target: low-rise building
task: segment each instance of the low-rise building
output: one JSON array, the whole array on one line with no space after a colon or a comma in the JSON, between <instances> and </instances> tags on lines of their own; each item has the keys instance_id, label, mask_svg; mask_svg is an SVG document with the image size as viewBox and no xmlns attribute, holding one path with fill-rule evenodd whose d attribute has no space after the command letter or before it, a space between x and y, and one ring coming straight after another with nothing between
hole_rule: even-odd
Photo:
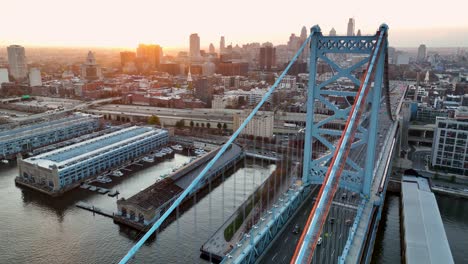
<instances>
[{"instance_id":1,"label":"low-rise building","mask_svg":"<svg viewBox=\"0 0 468 264\"><path fill-rule=\"evenodd\" d=\"M241 134L246 135L265 138L273 138L274 118L274 113L265 111L259 111L252 119L242 131ZM233 129L236 131L248 116L252 110L245 110L239 114L235 114L233 118Z\"/></svg>"},{"instance_id":2,"label":"low-rise building","mask_svg":"<svg viewBox=\"0 0 468 264\"><path fill-rule=\"evenodd\" d=\"M100 127L101 116L79 113L76 114L56 119L18 127L0 132L0 158L5 158L9 159L14 157L19 153L26 153L32 151L33 149L75 137L95 131Z\"/></svg>"},{"instance_id":3,"label":"low-rise building","mask_svg":"<svg viewBox=\"0 0 468 264\"><path fill-rule=\"evenodd\" d=\"M19 174L18 180L25 184L36 188L53 195L60 194L76 186L87 178L96 176L106 171L111 170L125 163L147 154L158 147L167 144L168 140L168 132L164 130L147 127L132 126L104 135L38 155L30 158L18 160Z\"/></svg>"},{"instance_id":4,"label":"low-rise building","mask_svg":"<svg viewBox=\"0 0 468 264\"><path fill-rule=\"evenodd\" d=\"M462 114L463 111L459 111L459 118L438 117L436 120L436 128L432 148L432 165L435 169L439 169L458 174L468 176L468 118L460 118L467 115Z\"/></svg>"}]
</instances>

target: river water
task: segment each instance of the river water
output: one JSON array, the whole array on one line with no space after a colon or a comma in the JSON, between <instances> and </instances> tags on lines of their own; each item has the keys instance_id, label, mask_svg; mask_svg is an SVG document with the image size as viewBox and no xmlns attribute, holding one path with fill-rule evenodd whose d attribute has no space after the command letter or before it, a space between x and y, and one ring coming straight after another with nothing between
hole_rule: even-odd
<instances>
[{"instance_id":1,"label":"river water","mask_svg":"<svg viewBox=\"0 0 468 264\"><path fill-rule=\"evenodd\" d=\"M2 165L0 167L0 263L114 263L119 261L135 242L139 232L114 224L112 219L75 207L76 202L82 201L110 211L116 211L116 199L78 188L57 199L22 187L15 186L14 179L17 174L16 164ZM135 258L135 263L206 263L198 257L201 246L250 194L274 169L274 165L253 165L248 163L243 167L237 167L231 177L227 178L225 182L214 189L211 194L204 197L194 206L181 215L179 219L168 226L155 238L145 244ZM120 191L119 198L123 197L127 198L150 185L160 176L170 172L175 167L186 162L191 158L176 154L175 158L147 168L136 171L112 182L111 187Z\"/></svg>"},{"instance_id":2,"label":"river water","mask_svg":"<svg viewBox=\"0 0 468 264\"><path fill-rule=\"evenodd\" d=\"M83 201L113 212L116 208L116 199L81 189L76 189L59 198L54 198L14 185L14 179L17 174L16 164L2 165L0 167L0 263L115 263L128 251L135 242L139 232L114 224L111 219L75 207L76 202ZM158 235L157 239L152 239L143 246L135 259L134 263L207 263L199 258L199 248L251 193L274 169L273 165L265 166L253 165L248 162L244 168L236 168L232 176L199 201L196 206L183 213L178 222L173 222ZM436 195L437 200L455 263L468 263L468 239L468 200ZM374 249L373 263L401 263L399 215L399 196L388 193ZM129 197L151 184L161 175L168 173L175 167L188 161L189 157L176 154L174 159L134 172L112 183L112 188L121 191L119 197Z\"/></svg>"},{"instance_id":3,"label":"river water","mask_svg":"<svg viewBox=\"0 0 468 264\"><path fill-rule=\"evenodd\" d=\"M454 197L439 195L435 195L444 225L447 237L455 263L468 263L468 255L467 251L468 247L468 200ZM393 194L388 193L383 211L378 233L376 239L372 263L401 263L400 231L399 214L400 206L399 201L400 197Z\"/></svg>"}]
</instances>

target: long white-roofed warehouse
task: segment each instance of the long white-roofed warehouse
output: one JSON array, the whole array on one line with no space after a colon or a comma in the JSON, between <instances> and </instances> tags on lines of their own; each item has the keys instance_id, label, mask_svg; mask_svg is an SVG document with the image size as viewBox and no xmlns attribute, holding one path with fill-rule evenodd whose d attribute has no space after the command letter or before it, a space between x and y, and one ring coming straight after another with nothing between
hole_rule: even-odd
<instances>
[{"instance_id":1,"label":"long white-roofed warehouse","mask_svg":"<svg viewBox=\"0 0 468 264\"><path fill-rule=\"evenodd\" d=\"M107 134L49 152L25 159L18 159L19 175L16 180L16 182L46 193L53 195L59 195L68 190L75 187L88 178L95 176L124 164L135 159L145 155L160 146L167 144L168 140L168 132L165 130L147 127L132 126Z\"/></svg>"},{"instance_id":2,"label":"long white-roofed warehouse","mask_svg":"<svg viewBox=\"0 0 468 264\"><path fill-rule=\"evenodd\" d=\"M64 117L23 126L19 126L11 129L0 131L0 159L9 159L13 158L19 153L26 153L40 147L93 132L99 129L101 125L102 116L80 113L76 113Z\"/></svg>"}]
</instances>

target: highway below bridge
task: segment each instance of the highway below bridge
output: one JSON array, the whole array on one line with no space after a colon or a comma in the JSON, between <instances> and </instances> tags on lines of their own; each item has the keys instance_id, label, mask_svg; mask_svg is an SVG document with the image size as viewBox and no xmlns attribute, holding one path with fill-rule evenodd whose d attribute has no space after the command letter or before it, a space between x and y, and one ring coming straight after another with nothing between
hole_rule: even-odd
<instances>
[{"instance_id":1,"label":"highway below bridge","mask_svg":"<svg viewBox=\"0 0 468 264\"><path fill-rule=\"evenodd\" d=\"M217 123L226 124L228 129L233 129L233 119L234 115L242 114L243 110L231 109L207 109L203 108L187 109L178 109L136 105L128 105L108 104L85 110L87 113L98 114L105 116L108 120L117 120L123 118L127 118L132 122L141 121L145 121L152 115L157 115L164 124L169 126L173 126L182 119L189 123L191 121L198 123L210 123L212 128L217 127ZM277 111L275 115L274 134L295 134L301 127L288 127L283 124L288 123L305 123L306 113L297 113ZM328 117L328 115L315 114L319 121ZM336 123L343 125L344 121Z\"/></svg>"}]
</instances>

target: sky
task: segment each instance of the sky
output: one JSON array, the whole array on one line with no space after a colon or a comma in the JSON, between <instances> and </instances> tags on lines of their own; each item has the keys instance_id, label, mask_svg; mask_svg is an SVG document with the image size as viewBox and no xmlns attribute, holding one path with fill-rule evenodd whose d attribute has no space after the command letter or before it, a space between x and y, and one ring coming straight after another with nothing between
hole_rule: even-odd
<instances>
[{"instance_id":1,"label":"sky","mask_svg":"<svg viewBox=\"0 0 468 264\"><path fill-rule=\"evenodd\" d=\"M356 32L358 28L365 34L374 34L380 24L387 23L390 29L389 37L391 46L402 47L413 47L423 43L430 47L468 47L468 0L446 0L437 2L433 0L397 0L387 1L365 0L340 0L330 1L296 0L281 1L273 0L238 0L234 1L212 0L42 0L0 0L0 20L2 24L0 31L0 45L20 44L26 46L65 46L134 48L140 43L155 43L167 48L184 48L189 46L189 34L197 32L201 39L201 47L206 49L211 42L218 48L220 36L225 36L227 44L270 41L275 44L285 44L291 33L299 34L302 26L309 28L317 23L326 35L333 26L339 34L345 34L349 17L356 18Z\"/></svg>"}]
</instances>

